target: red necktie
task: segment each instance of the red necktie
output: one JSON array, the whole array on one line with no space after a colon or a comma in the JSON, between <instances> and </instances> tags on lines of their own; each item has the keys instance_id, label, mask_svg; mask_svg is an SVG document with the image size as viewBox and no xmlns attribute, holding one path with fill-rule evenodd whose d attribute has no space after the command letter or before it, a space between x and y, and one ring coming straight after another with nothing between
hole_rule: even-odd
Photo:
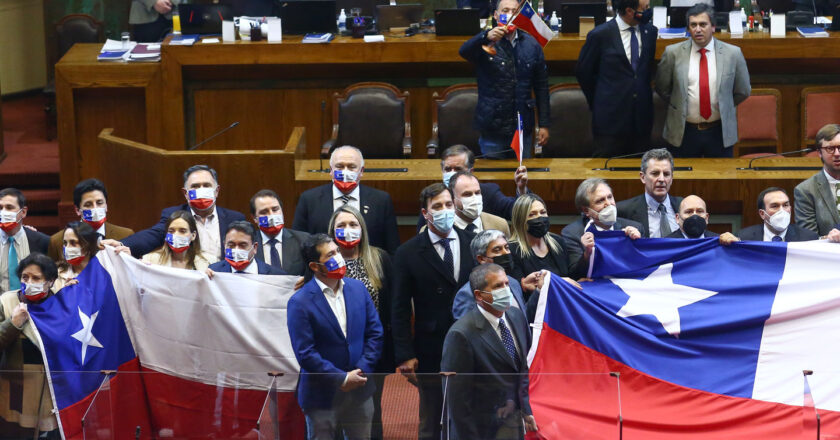
<instances>
[{"instance_id":1,"label":"red necktie","mask_svg":"<svg viewBox=\"0 0 840 440\"><path fill-rule=\"evenodd\" d=\"M705 54L707 50L704 47L699 50L700 55L699 74L699 86L700 94L699 98L700 110L700 115L705 119L709 119L712 113L711 109L709 85L708 62Z\"/></svg>"}]
</instances>

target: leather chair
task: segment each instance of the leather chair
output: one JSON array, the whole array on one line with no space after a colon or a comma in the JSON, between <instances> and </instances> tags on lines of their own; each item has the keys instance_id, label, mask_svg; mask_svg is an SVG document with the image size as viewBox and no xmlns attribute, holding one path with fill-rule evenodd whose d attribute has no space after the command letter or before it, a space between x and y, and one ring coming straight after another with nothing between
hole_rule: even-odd
<instances>
[{"instance_id":1,"label":"leather chair","mask_svg":"<svg viewBox=\"0 0 840 440\"><path fill-rule=\"evenodd\" d=\"M362 82L350 86L341 93L334 93L332 138L321 147L321 157L327 158L335 147L345 145L355 146L361 150L365 158L410 158L412 149L409 116L409 92L401 92L393 85L377 82Z\"/></svg>"},{"instance_id":2,"label":"leather chair","mask_svg":"<svg viewBox=\"0 0 840 440\"><path fill-rule=\"evenodd\" d=\"M804 88L801 93L800 108L800 114L802 131L801 142L802 149L815 143L816 133L825 125L840 122L840 86L823 86L817 87Z\"/></svg>"},{"instance_id":3,"label":"leather chair","mask_svg":"<svg viewBox=\"0 0 840 440\"><path fill-rule=\"evenodd\" d=\"M584 95L578 84L563 84L552 86L549 91L551 122L549 129L550 136L546 146L535 146L535 156L540 157L556 158L561 157L591 157L595 147L591 125L591 113Z\"/></svg>"},{"instance_id":4,"label":"leather chair","mask_svg":"<svg viewBox=\"0 0 840 440\"><path fill-rule=\"evenodd\" d=\"M56 46L48 64L48 69L53 69L55 65L70 49L75 43L96 43L104 41L103 24L88 14L71 14L63 17L55 26ZM48 140L54 139L57 125L55 89L55 80L53 79L44 87L43 92L46 100L45 109L47 120L47 126L46 135Z\"/></svg>"},{"instance_id":5,"label":"leather chair","mask_svg":"<svg viewBox=\"0 0 840 440\"><path fill-rule=\"evenodd\" d=\"M465 145L477 156L481 154L478 141L480 134L473 127L473 119L478 97L477 86L473 84L460 84L446 88L440 96L436 91L433 95L434 101L432 108L433 116L432 134L427 146L428 158L436 157L442 145L444 149L457 144Z\"/></svg>"},{"instance_id":6,"label":"leather chair","mask_svg":"<svg viewBox=\"0 0 840 440\"><path fill-rule=\"evenodd\" d=\"M781 142L781 95L778 89L752 89L752 95L736 107L738 126L739 142L735 144L734 157L755 157L762 154L773 154L780 152Z\"/></svg>"}]
</instances>

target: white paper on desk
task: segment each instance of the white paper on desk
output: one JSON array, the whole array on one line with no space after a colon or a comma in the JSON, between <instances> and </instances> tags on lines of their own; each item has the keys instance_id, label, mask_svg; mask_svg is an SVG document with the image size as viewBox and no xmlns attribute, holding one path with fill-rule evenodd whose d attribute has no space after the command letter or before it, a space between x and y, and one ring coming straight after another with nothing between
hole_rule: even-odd
<instances>
[{"instance_id":1,"label":"white paper on desk","mask_svg":"<svg viewBox=\"0 0 840 440\"><path fill-rule=\"evenodd\" d=\"M771 16L771 37L779 37L784 38L786 34L786 18L785 14L781 13L776 13Z\"/></svg>"},{"instance_id":2,"label":"white paper on desk","mask_svg":"<svg viewBox=\"0 0 840 440\"><path fill-rule=\"evenodd\" d=\"M235 37L234 22L232 21L222 21L222 40L226 42L235 42Z\"/></svg>"},{"instance_id":3,"label":"white paper on desk","mask_svg":"<svg viewBox=\"0 0 840 440\"><path fill-rule=\"evenodd\" d=\"M383 42L386 40L385 39L384 35L365 35L363 40L367 43L379 42Z\"/></svg>"},{"instance_id":4,"label":"white paper on desk","mask_svg":"<svg viewBox=\"0 0 840 440\"><path fill-rule=\"evenodd\" d=\"M709 4L710 6L714 6L714 0L671 0L671 7L691 7L696 4L703 3Z\"/></svg>"},{"instance_id":5,"label":"white paper on desk","mask_svg":"<svg viewBox=\"0 0 840 440\"><path fill-rule=\"evenodd\" d=\"M741 12L738 10L734 11L729 11L729 30L731 34L736 35L743 35L744 31L741 19Z\"/></svg>"},{"instance_id":6,"label":"white paper on desk","mask_svg":"<svg viewBox=\"0 0 840 440\"><path fill-rule=\"evenodd\" d=\"M268 32L267 39L269 43L282 42L282 32L281 19L277 18L268 19L267 24Z\"/></svg>"},{"instance_id":7,"label":"white paper on desk","mask_svg":"<svg viewBox=\"0 0 840 440\"><path fill-rule=\"evenodd\" d=\"M661 6L657 6L653 8L653 25L659 29L667 28L667 7Z\"/></svg>"},{"instance_id":8,"label":"white paper on desk","mask_svg":"<svg viewBox=\"0 0 840 440\"><path fill-rule=\"evenodd\" d=\"M204 44L209 44L220 43L220 40L217 38L205 38L200 41Z\"/></svg>"}]
</instances>

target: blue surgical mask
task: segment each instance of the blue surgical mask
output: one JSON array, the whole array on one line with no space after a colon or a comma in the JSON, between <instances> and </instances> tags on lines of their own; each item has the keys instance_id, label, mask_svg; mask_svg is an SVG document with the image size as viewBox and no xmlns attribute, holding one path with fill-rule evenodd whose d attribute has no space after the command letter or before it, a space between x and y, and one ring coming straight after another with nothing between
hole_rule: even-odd
<instances>
[{"instance_id":1,"label":"blue surgical mask","mask_svg":"<svg viewBox=\"0 0 840 440\"><path fill-rule=\"evenodd\" d=\"M492 304L482 300L486 304L490 306L496 310L500 312L504 312L510 308L512 295L509 286L503 286L505 287L489 292L485 292L491 294L493 298Z\"/></svg>"},{"instance_id":2,"label":"blue surgical mask","mask_svg":"<svg viewBox=\"0 0 840 440\"><path fill-rule=\"evenodd\" d=\"M432 217L434 227L439 231L443 233L449 233L453 226L455 217L455 213L454 209L443 209L439 211L429 211Z\"/></svg>"},{"instance_id":3,"label":"blue surgical mask","mask_svg":"<svg viewBox=\"0 0 840 440\"><path fill-rule=\"evenodd\" d=\"M451 177L455 175L457 171L447 171L443 173L443 181L444 185L448 188Z\"/></svg>"}]
</instances>

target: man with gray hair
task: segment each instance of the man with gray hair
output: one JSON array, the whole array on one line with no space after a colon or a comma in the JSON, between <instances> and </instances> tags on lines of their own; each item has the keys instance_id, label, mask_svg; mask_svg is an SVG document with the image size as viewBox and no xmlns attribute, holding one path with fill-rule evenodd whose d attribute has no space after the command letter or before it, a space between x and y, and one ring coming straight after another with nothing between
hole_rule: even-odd
<instances>
[{"instance_id":1,"label":"man with gray hair","mask_svg":"<svg viewBox=\"0 0 840 440\"><path fill-rule=\"evenodd\" d=\"M333 150L330 159L330 176L333 182L302 192L295 211L293 229L310 233L327 233L329 219L334 211L347 203L361 212L366 223L370 245L384 249L392 255L400 244L392 200L388 193L359 184L364 171L364 159L360 150L352 146L342 146Z\"/></svg>"},{"instance_id":2,"label":"man with gray hair","mask_svg":"<svg viewBox=\"0 0 840 440\"><path fill-rule=\"evenodd\" d=\"M618 216L638 222L642 226L640 230L643 237L658 238L666 237L679 228L675 219L682 197L669 196L669 192L673 181L673 157L667 149L662 148L649 150L642 156L640 178L645 188L645 193L617 203Z\"/></svg>"},{"instance_id":3,"label":"man with gray hair","mask_svg":"<svg viewBox=\"0 0 840 440\"><path fill-rule=\"evenodd\" d=\"M566 248L569 254L570 275L574 278L587 277L589 267L589 260L595 245L595 232L611 230L618 231L624 231L627 236L634 240L641 237L641 224L632 220L618 217L615 201L610 187L606 180L599 178L590 178L583 181L577 189L575 197L576 207L581 210L582 217L565 227L561 233Z\"/></svg>"}]
</instances>

